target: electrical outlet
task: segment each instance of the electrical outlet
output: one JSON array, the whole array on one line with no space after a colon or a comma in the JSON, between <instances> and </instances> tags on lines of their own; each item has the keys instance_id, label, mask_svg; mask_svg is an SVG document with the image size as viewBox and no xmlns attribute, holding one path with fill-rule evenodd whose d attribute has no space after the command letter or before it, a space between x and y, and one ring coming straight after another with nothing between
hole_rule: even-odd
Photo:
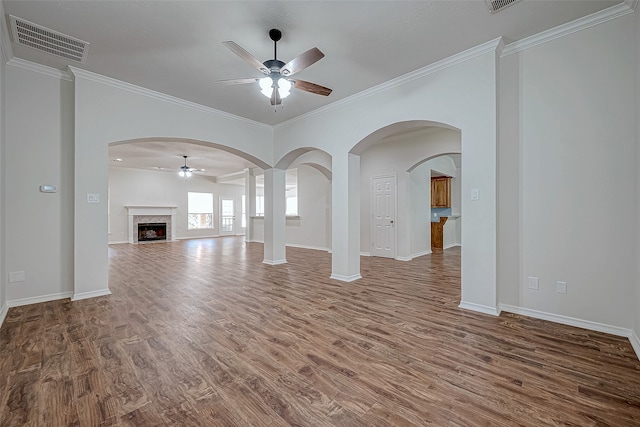
<instances>
[{"instance_id":1,"label":"electrical outlet","mask_svg":"<svg viewBox=\"0 0 640 427\"><path fill-rule=\"evenodd\" d=\"M556 284L556 292L559 293L566 294L567 292L567 283L562 281L557 281Z\"/></svg>"},{"instance_id":2,"label":"electrical outlet","mask_svg":"<svg viewBox=\"0 0 640 427\"><path fill-rule=\"evenodd\" d=\"M528 288L534 290L538 290L539 288L539 279L536 277L528 277Z\"/></svg>"}]
</instances>

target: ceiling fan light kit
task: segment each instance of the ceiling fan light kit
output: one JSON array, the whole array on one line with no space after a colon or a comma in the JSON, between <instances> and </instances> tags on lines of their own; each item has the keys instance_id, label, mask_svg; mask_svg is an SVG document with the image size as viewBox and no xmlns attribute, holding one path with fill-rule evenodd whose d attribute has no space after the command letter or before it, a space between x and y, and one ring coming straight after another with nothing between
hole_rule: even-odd
<instances>
[{"instance_id":1,"label":"ceiling fan light kit","mask_svg":"<svg viewBox=\"0 0 640 427\"><path fill-rule=\"evenodd\" d=\"M218 81L215 83L230 84L245 84L258 82L262 94L270 99L272 106L282 105L282 100L288 96L292 88L328 97L332 90L323 86L310 82L289 78L291 76L315 63L324 57L323 53L315 47L299 55L287 63L277 59L277 42L282 38L282 32L277 29L270 29L269 35L274 44L274 58L262 63L246 50L232 41L223 42L224 45L250 65L265 75L266 77L225 80Z\"/></svg>"},{"instance_id":2,"label":"ceiling fan light kit","mask_svg":"<svg viewBox=\"0 0 640 427\"><path fill-rule=\"evenodd\" d=\"M180 167L180 169L178 173L179 176L185 179L191 177L193 169L187 166L187 156L185 155L183 156L184 160L184 165Z\"/></svg>"},{"instance_id":3,"label":"ceiling fan light kit","mask_svg":"<svg viewBox=\"0 0 640 427\"><path fill-rule=\"evenodd\" d=\"M271 98L274 90L278 90L278 93L281 99L285 98L290 94L290 90L292 86L290 82L283 78L273 78L269 76L259 79L259 84L261 88L261 93L267 97Z\"/></svg>"}]
</instances>

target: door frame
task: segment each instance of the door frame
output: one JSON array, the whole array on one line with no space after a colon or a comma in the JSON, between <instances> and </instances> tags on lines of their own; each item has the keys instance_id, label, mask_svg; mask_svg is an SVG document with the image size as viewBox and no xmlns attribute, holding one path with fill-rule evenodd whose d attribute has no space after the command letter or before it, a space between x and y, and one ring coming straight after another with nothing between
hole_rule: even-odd
<instances>
[{"instance_id":1,"label":"door frame","mask_svg":"<svg viewBox=\"0 0 640 427\"><path fill-rule=\"evenodd\" d=\"M392 173L390 174L376 175L371 177L370 182L370 223L370 255L373 256L374 240L375 233L374 214L375 210L374 208L375 204L374 189L374 181L378 179L389 178L393 178L394 182L394 195L393 199L394 204L393 213L394 218L393 223L394 227L393 246L394 244L393 252L393 256L388 258L396 259L397 255L397 240L398 230L397 226L398 208L398 178L396 173Z\"/></svg>"}]
</instances>

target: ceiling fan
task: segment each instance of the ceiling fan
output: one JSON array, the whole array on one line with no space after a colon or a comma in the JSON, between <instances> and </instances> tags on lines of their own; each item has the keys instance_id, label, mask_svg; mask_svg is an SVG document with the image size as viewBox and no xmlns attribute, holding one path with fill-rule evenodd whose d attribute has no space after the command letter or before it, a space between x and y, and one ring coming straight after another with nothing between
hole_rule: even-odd
<instances>
[{"instance_id":1,"label":"ceiling fan","mask_svg":"<svg viewBox=\"0 0 640 427\"><path fill-rule=\"evenodd\" d=\"M282 32L277 29L270 29L269 35L274 44L274 58L262 63L251 54L233 41L224 41L224 45L250 65L262 73L267 77L223 80L215 81L221 84L246 84L259 82L261 92L271 100L271 105L280 105L284 97L288 96L292 87L301 90L319 95L328 96L333 90L317 84L302 80L289 78L323 58L324 54L316 47L308 50L286 63L277 59L277 42L282 38Z\"/></svg>"},{"instance_id":2,"label":"ceiling fan","mask_svg":"<svg viewBox=\"0 0 640 427\"><path fill-rule=\"evenodd\" d=\"M192 173L193 172L198 170L187 166L187 156L183 154L184 161L184 165L179 167L179 173L178 171L179 176L186 179L186 178L191 177Z\"/></svg>"}]
</instances>

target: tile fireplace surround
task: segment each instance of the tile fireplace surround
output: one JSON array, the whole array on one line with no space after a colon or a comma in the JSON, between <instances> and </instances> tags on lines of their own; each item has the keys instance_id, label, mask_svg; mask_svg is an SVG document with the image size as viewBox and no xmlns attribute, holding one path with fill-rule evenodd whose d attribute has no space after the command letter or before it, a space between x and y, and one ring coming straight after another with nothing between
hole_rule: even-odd
<instances>
[{"instance_id":1,"label":"tile fireplace surround","mask_svg":"<svg viewBox=\"0 0 640 427\"><path fill-rule=\"evenodd\" d=\"M137 227L138 223L147 223L151 222L156 223L166 222L167 226L167 240L161 240L162 242L176 240L175 232L176 228L175 224L177 207L175 206L125 206L128 213L128 243L138 243L138 238Z\"/></svg>"}]
</instances>

